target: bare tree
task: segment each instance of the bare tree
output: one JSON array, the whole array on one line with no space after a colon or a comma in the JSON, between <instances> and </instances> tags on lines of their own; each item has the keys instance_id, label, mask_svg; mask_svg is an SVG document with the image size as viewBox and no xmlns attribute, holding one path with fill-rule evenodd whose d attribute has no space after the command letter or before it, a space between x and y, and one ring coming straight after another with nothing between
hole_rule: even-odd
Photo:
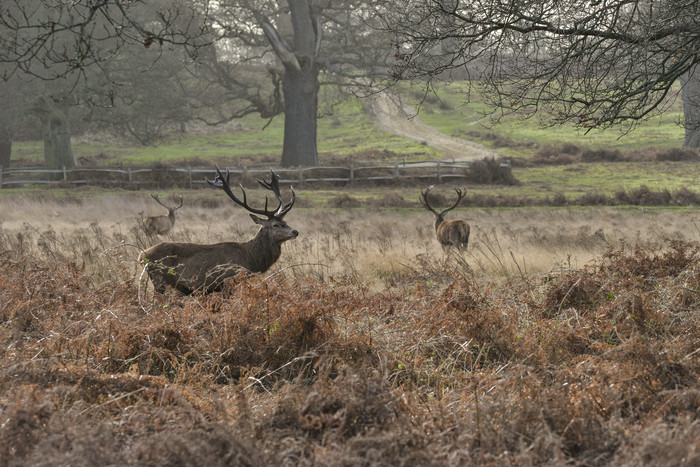
<instances>
[{"instance_id":1,"label":"bare tree","mask_svg":"<svg viewBox=\"0 0 700 467\"><path fill-rule=\"evenodd\" d=\"M188 105L199 110L198 117L209 122L221 122L255 112L267 119L285 113L285 126L282 165L313 165L317 163L317 126L319 88L324 83L352 84L352 80L370 75L375 65L385 66L390 49L387 41L377 42L381 34L365 25L371 11L368 0L289 0L282 2L274 0L146 0L135 2L116 0L57 2L49 0L6 0L0 8L0 61L14 65L12 72L47 79L63 78L76 84L72 89L80 87L90 88L90 69L104 69L127 44L139 44L147 49L182 45L194 61L190 68L196 80L224 90L224 100L220 92L207 93L206 85ZM101 96L101 105L112 105L116 93L124 92L125 86L114 78L115 86L103 86L113 93ZM229 104L230 113L219 112L222 100ZM110 81L110 73L107 69L100 77ZM215 101L219 108L212 111L208 105Z\"/></svg>"},{"instance_id":2,"label":"bare tree","mask_svg":"<svg viewBox=\"0 0 700 467\"><path fill-rule=\"evenodd\" d=\"M6 169L10 167L12 151L12 144L21 127L25 124L28 106L25 98L29 95L36 95L31 87L15 76L5 81L0 80L0 166Z\"/></svg>"},{"instance_id":3,"label":"bare tree","mask_svg":"<svg viewBox=\"0 0 700 467\"><path fill-rule=\"evenodd\" d=\"M38 117L42 125L42 133L44 141L44 156L46 168L57 170L64 168L73 168L76 164L75 158L72 147L70 127L67 114L70 103L67 98L58 100L43 94L36 99L31 111Z\"/></svg>"},{"instance_id":4,"label":"bare tree","mask_svg":"<svg viewBox=\"0 0 700 467\"><path fill-rule=\"evenodd\" d=\"M217 167L217 176L214 181L207 181L213 186L222 190L235 202L250 212L251 219L261 227L256 236L248 242L225 242L214 244L204 244L164 242L147 249L139 255L139 262L146 267L150 278L157 292L162 293L168 285L185 294L190 294L198 290L208 293L222 290L225 280L236 275L240 272L249 273L265 272L277 261L281 254L281 244L298 236L299 232L288 225L283 219L293 206L295 201L294 189L290 202L284 202L279 188L279 176L271 171L271 181L260 180L259 183L274 194L278 202L278 207L269 210L267 196L264 209L253 208L248 203L245 191L241 185L242 201L233 193L229 185L229 173L224 177ZM253 214L265 216L261 218Z\"/></svg>"},{"instance_id":5,"label":"bare tree","mask_svg":"<svg viewBox=\"0 0 700 467\"><path fill-rule=\"evenodd\" d=\"M125 46L138 44L142 51L168 44L182 46L192 54L211 41L200 13L191 0L151 0L147 2L125 2L117 0L58 2L51 0L4 0L0 6L0 79L5 82L16 79L32 83L43 82L42 90L28 110L40 119L42 124L45 146L44 152L47 168L72 167L75 163L72 149L68 111L71 106L93 102L95 92L108 87L94 79L97 70L102 70L117 57Z\"/></svg>"},{"instance_id":6,"label":"bare tree","mask_svg":"<svg viewBox=\"0 0 700 467\"><path fill-rule=\"evenodd\" d=\"M466 193L459 189L455 189L458 196L456 202L451 206L439 212L434 209L430 204L429 199L429 194L433 187L429 186L426 190L422 191L419 199L422 205L435 215L435 229L437 238L444 249L455 247L459 249L466 249L468 243L470 232L470 226L465 220L445 220L445 214L459 205L460 201L465 197Z\"/></svg>"},{"instance_id":7,"label":"bare tree","mask_svg":"<svg viewBox=\"0 0 700 467\"><path fill-rule=\"evenodd\" d=\"M283 166L317 165L318 161L317 142L317 117L319 113L319 93L322 85L361 85L366 83L366 78L381 69L385 71L391 51L382 33L367 26L366 21L371 12L368 0L346 0L341 2L330 0L236 0L221 1L216 13L223 36L216 53L216 60L210 60L209 78L249 104L247 108L268 119L283 113L285 120L283 151L281 162ZM251 74L258 77L251 80Z\"/></svg>"},{"instance_id":8,"label":"bare tree","mask_svg":"<svg viewBox=\"0 0 700 467\"><path fill-rule=\"evenodd\" d=\"M667 109L674 94L674 83L682 82L686 134L685 145L695 147L700 146L700 71L697 64L700 52L700 4L695 0L665 0L654 2L647 0L573 0L564 2L556 0L476 0L472 1L442 0L402 2L399 9L394 1L379 1L376 8L379 27L394 34L395 60L393 79L397 81L407 79L430 83L436 79L448 79L453 71L465 70L501 113L517 112L522 116L530 116L540 109L548 124L569 122L586 129L619 125L627 132L640 121Z\"/></svg>"}]
</instances>

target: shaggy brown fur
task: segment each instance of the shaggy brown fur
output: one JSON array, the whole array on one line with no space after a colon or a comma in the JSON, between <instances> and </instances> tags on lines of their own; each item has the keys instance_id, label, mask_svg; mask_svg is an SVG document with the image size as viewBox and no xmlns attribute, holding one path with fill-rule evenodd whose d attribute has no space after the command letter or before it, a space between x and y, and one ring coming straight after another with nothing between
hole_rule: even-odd
<instances>
[{"instance_id":1,"label":"shaggy brown fur","mask_svg":"<svg viewBox=\"0 0 700 467\"><path fill-rule=\"evenodd\" d=\"M279 176L271 171L272 178L270 182L259 181L264 187L273 191L279 202L278 208L272 211L267 209L267 202L264 210L256 209L248 206L243 188L243 200L238 199L230 190L228 171L225 179L217 167L217 176L213 182L208 180L211 185L221 189L234 201L252 213L266 215L266 219L250 214L253 221L262 227L256 236L248 242L225 242L214 244L204 244L169 242L162 242L140 253L139 261L147 270L156 292L163 293L166 286L170 286L185 294L190 294L198 289L207 293L221 290L226 279L236 275L240 272L249 273L265 272L280 258L282 242L298 237L298 231L290 227L282 218L291 208L295 202L294 190L292 200L288 203L283 203L279 188Z\"/></svg>"}]
</instances>

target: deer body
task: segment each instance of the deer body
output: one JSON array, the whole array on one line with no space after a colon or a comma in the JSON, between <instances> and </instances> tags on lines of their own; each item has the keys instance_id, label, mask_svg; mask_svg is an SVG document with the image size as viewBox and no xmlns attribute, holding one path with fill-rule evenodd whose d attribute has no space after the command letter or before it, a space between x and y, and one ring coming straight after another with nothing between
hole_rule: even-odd
<instances>
[{"instance_id":1,"label":"deer body","mask_svg":"<svg viewBox=\"0 0 700 467\"><path fill-rule=\"evenodd\" d=\"M437 219L435 227L438 240L443 246L453 246L462 249L467 247L470 233L470 226L465 220L443 220L439 221Z\"/></svg>"},{"instance_id":2,"label":"deer body","mask_svg":"<svg viewBox=\"0 0 700 467\"><path fill-rule=\"evenodd\" d=\"M145 217L143 220L146 231L150 234L156 234L161 235L165 234L171 230L174 225L175 221L175 215L173 211L166 216L153 216Z\"/></svg>"},{"instance_id":3,"label":"deer body","mask_svg":"<svg viewBox=\"0 0 700 467\"><path fill-rule=\"evenodd\" d=\"M141 252L139 262L145 266L156 291L162 294L167 286L173 287L182 293L189 294L197 290L209 293L222 290L225 280L236 275L240 272L255 273L267 271L281 256L281 244L298 236L298 231L291 228L282 218L292 207L294 200L286 204L282 203L278 185L278 176L272 172L272 183L263 185L273 190L280 201L280 207L275 211L267 211L267 201L265 211L250 208L247 204L244 191L243 202L230 193L228 186L228 173L225 180L217 168L218 175L212 185L222 189L238 203L250 211L267 215L267 220L251 214L253 221L261 227L254 238L246 242L225 242L213 244L203 244L172 242L162 242Z\"/></svg>"},{"instance_id":4,"label":"deer body","mask_svg":"<svg viewBox=\"0 0 700 467\"><path fill-rule=\"evenodd\" d=\"M451 247L455 247L459 249L466 249L468 243L470 232L470 226L465 220L444 220L445 213L455 208L465 195L461 190L455 189L458 195L457 201L450 207L440 212L438 212L430 206L428 199L428 194L432 188L432 186L421 192L420 200L424 207L430 211L435 215L435 229L437 238L444 249Z\"/></svg>"}]
</instances>

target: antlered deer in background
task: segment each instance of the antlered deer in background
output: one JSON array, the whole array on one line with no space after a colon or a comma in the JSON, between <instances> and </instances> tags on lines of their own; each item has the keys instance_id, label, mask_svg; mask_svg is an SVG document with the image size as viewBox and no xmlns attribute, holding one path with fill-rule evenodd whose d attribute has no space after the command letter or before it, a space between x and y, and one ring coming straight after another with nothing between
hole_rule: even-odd
<instances>
[{"instance_id":1,"label":"antlered deer in background","mask_svg":"<svg viewBox=\"0 0 700 467\"><path fill-rule=\"evenodd\" d=\"M267 271L281 256L281 244L298 236L299 232L288 225L283 219L295 203L295 191L291 188L292 196L287 204L283 201L279 186L279 177L272 169L270 182L263 180L257 181L264 187L273 192L279 203L275 210L269 210L267 195L264 209L255 209L248 205L245 191L241 185L242 201L231 190L229 184L230 172L224 176L216 166L217 175L214 181L206 180L209 184L224 191L232 200L250 212L250 216L261 228L252 240L245 242L225 242L214 244L205 244L162 242L141 252L139 262L145 266L156 291L160 293L164 292L166 286L170 286L185 294L190 294L196 290L208 293L221 290L226 279L236 275L241 271L254 273ZM265 216L261 218L253 214Z\"/></svg>"},{"instance_id":2,"label":"antlered deer in background","mask_svg":"<svg viewBox=\"0 0 700 467\"><path fill-rule=\"evenodd\" d=\"M183 199L182 195L179 195L180 203L178 206L172 208L167 206L160 201L157 194L151 194L152 198L168 210L168 215L154 216L150 216L143 218L143 223L145 231L150 235L154 235L156 234L163 235L169 232L174 225L176 218L175 212L183 206Z\"/></svg>"},{"instance_id":3,"label":"antlered deer in background","mask_svg":"<svg viewBox=\"0 0 700 467\"><path fill-rule=\"evenodd\" d=\"M455 208L466 194L459 189L455 189L458 196L457 201L450 207L440 212L438 212L429 205L428 196L433 187L429 186L426 190L421 192L420 203L435 215L435 228L437 237L444 249L451 247L455 247L459 249L465 249L468 243L470 231L470 226L465 220L444 220L444 214Z\"/></svg>"}]
</instances>

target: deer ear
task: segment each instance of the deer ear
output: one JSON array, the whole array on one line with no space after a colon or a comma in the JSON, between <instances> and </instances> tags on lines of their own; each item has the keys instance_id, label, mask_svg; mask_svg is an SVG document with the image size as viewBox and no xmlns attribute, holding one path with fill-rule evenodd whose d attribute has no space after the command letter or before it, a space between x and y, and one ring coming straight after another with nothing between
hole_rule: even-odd
<instances>
[{"instance_id":1,"label":"deer ear","mask_svg":"<svg viewBox=\"0 0 700 467\"><path fill-rule=\"evenodd\" d=\"M252 214L249 214L251 218L254 222L255 223L259 225L263 225L264 220Z\"/></svg>"}]
</instances>

